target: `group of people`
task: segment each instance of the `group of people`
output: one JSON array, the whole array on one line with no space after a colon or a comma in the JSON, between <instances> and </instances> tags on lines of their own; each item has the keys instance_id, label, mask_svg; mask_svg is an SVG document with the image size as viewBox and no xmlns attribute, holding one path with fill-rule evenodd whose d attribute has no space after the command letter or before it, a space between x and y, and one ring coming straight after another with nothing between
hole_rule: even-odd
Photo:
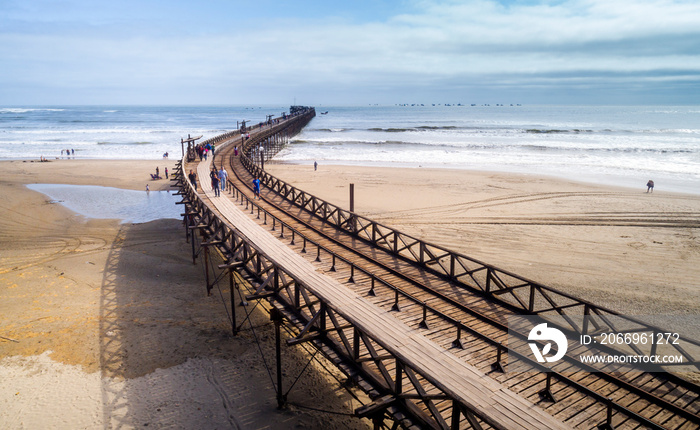
<instances>
[{"instance_id":1,"label":"group of people","mask_svg":"<svg viewBox=\"0 0 700 430\"><path fill-rule=\"evenodd\" d=\"M61 152L61 156L65 155L64 154L68 157L74 156L74 149L62 149Z\"/></svg>"},{"instance_id":2,"label":"group of people","mask_svg":"<svg viewBox=\"0 0 700 430\"><path fill-rule=\"evenodd\" d=\"M154 180L162 179L161 175L160 177L160 172L159 167L156 167L155 174L151 174L151 178ZM164 175L167 180L169 177L169 175L167 167L165 167L164 171Z\"/></svg>"},{"instance_id":3,"label":"group of people","mask_svg":"<svg viewBox=\"0 0 700 430\"><path fill-rule=\"evenodd\" d=\"M215 144L207 143L208 144L204 145L199 144L195 146L195 149L200 160L200 161L205 160L207 160L208 155L211 154L213 160L215 156Z\"/></svg>"},{"instance_id":4,"label":"group of people","mask_svg":"<svg viewBox=\"0 0 700 430\"><path fill-rule=\"evenodd\" d=\"M226 191L227 185L228 174L226 170L223 166L221 168L218 172L215 167L214 167L210 173L211 185L214 191L216 197L220 196L220 191Z\"/></svg>"},{"instance_id":5,"label":"group of people","mask_svg":"<svg viewBox=\"0 0 700 430\"><path fill-rule=\"evenodd\" d=\"M214 192L216 197L220 196L221 191L226 191L228 186L228 173L223 166L217 171L215 167L210 172L211 187ZM253 181L253 188L255 199L260 199L260 189L261 181L257 176ZM190 180L195 191L198 191L197 178L197 174L191 168L188 175L189 182Z\"/></svg>"}]
</instances>

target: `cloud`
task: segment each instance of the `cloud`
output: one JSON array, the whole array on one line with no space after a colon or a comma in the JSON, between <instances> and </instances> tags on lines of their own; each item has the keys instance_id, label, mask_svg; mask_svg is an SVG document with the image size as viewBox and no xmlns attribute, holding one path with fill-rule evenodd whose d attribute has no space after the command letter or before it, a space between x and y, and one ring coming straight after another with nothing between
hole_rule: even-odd
<instances>
[{"instance_id":1,"label":"cloud","mask_svg":"<svg viewBox=\"0 0 700 430\"><path fill-rule=\"evenodd\" d=\"M423 96L449 92L451 88L509 90L535 98L550 85L553 90L605 87L604 82L638 93L640 85L682 81L686 98L690 87L697 96L700 66L700 2L676 0L626 1L577 0L530 2L474 1L414 1L382 19L344 19L336 14L328 18L299 10L295 16L266 16L264 10L244 20L234 17L227 19L179 2L174 2L172 15L165 8L151 8L138 15L139 2L123 9L89 9L76 15L63 13L47 16L16 12L1 14L0 53L8 62L0 74L0 84L15 86L15 97L35 86L60 95L63 88L71 88L74 94L106 88L121 88L123 98L142 102L148 93L160 97L174 91L196 98L197 94L212 98L201 102L234 102L243 94L271 101L291 88L312 92L319 98L346 95L369 100L380 95L383 101L400 98L412 91ZM188 9L200 20L185 25Z\"/></svg>"}]
</instances>

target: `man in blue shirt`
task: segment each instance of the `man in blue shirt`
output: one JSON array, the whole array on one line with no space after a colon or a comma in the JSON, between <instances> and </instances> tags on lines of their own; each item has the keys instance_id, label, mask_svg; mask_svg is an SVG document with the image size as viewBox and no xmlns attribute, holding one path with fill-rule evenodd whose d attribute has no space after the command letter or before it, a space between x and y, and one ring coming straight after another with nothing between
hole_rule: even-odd
<instances>
[{"instance_id":1,"label":"man in blue shirt","mask_svg":"<svg viewBox=\"0 0 700 430\"><path fill-rule=\"evenodd\" d=\"M253 181L253 183L255 199L259 199L260 197L260 179L256 177Z\"/></svg>"}]
</instances>

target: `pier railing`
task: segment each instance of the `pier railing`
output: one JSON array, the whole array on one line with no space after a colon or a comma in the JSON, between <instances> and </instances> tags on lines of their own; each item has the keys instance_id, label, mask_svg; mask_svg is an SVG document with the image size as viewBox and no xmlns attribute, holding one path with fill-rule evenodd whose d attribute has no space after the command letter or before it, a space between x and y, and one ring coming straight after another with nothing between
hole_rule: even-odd
<instances>
[{"instance_id":1,"label":"pier railing","mask_svg":"<svg viewBox=\"0 0 700 430\"><path fill-rule=\"evenodd\" d=\"M265 136L245 145L240 159L243 165L252 175L260 178L261 183L288 201L305 210L332 226L403 259L413 262L423 269L450 280L455 284L491 298L522 314L536 315L546 320L550 317L556 317L557 326L572 336L590 335L605 332L642 335L648 338L676 331L662 328L579 298L497 267L410 235L340 207L295 187L263 170L255 158L250 156L251 151ZM670 343L663 345L664 353L683 356L683 363L666 363L664 368L681 367L700 370L700 341L686 336L682 337L686 345ZM650 343L644 347L634 343L622 343L615 346L617 351L630 354L651 355L660 354L658 343Z\"/></svg>"}]
</instances>

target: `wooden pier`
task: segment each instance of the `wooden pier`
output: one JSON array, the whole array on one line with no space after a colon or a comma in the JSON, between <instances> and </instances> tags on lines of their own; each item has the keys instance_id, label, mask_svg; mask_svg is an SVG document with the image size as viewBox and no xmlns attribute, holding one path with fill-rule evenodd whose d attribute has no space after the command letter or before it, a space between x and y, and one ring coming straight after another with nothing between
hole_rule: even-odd
<instances>
[{"instance_id":1,"label":"wooden pier","mask_svg":"<svg viewBox=\"0 0 700 430\"><path fill-rule=\"evenodd\" d=\"M355 411L358 416L372 419L376 428L464 428L533 429L562 428L662 428L695 429L700 427L700 387L661 368L658 372L604 373L579 365L569 356L549 368L507 347L507 317L511 315L566 316L568 334L589 334L589 320L600 326L609 325L614 312L407 235L312 196L264 172L264 164L315 116L314 108L298 108L288 117L271 120L245 131L251 135L247 141L238 130L208 140L217 144L216 158L196 163L183 160L177 179L186 209L184 215L187 239L192 243L193 260L204 255L207 290L228 280L233 336L242 324L235 311L241 301L266 301L276 325L284 325L296 333L287 346L306 343L318 349L373 400ZM212 165L230 170L226 191L216 197L208 180ZM277 402L282 407L285 401L278 334L277 369ZM531 372L502 372L506 358L528 363ZM697 367L697 343L677 352ZM261 199L254 199L250 185L255 176L263 183ZM191 168L197 171L200 188L196 193L186 176ZM661 329L630 320L642 332L655 333ZM223 264L212 266L209 256L212 249L222 257ZM233 156L233 146L238 146L240 156Z\"/></svg>"}]
</instances>

